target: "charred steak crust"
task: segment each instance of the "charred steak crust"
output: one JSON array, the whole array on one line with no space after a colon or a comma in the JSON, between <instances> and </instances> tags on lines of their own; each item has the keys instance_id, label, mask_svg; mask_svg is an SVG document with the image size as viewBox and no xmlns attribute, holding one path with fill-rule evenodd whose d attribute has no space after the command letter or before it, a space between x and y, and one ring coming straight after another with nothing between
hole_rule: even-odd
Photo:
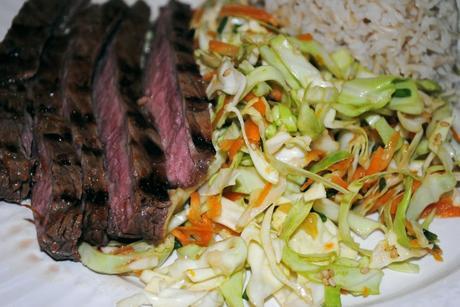
<instances>
[{"instance_id":1,"label":"charred steak crust","mask_svg":"<svg viewBox=\"0 0 460 307\"><path fill-rule=\"evenodd\" d=\"M80 160L82 173L82 198L84 211L83 216L82 239L94 245L102 245L108 242L107 230L108 216L108 185L104 166L103 147L99 138L92 106L92 81L97 61L107 42L118 26L126 6L122 0L112 0L102 5L93 5L77 14L75 23L71 30L72 39L65 63L65 71L63 79L64 98L62 115L71 122L74 147Z\"/></svg>"},{"instance_id":2,"label":"charred steak crust","mask_svg":"<svg viewBox=\"0 0 460 307\"><path fill-rule=\"evenodd\" d=\"M5 88L0 88L0 187L0 199L12 202L18 203L29 195L30 170L33 162L29 161L31 141L30 130L31 120L26 111L27 102L26 91L26 87L20 82L14 84L10 84Z\"/></svg>"},{"instance_id":3,"label":"charred steak crust","mask_svg":"<svg viewBox=\"0 0 460 307\"><path fill-rule=\"evenodd\" d=\"M141 94L140 82L142 73L140 62L144 44L144 38L149 26L149 7L142 1L138 1L128 12L99 66L95 79L94 96L96 119L104 149L106 165L109 181L110 216L109 221L109 232L113 237L128 238L142 238L147 241L156 243L161 241L164 237L167 220L170 214L171 206L167 190L168 186L164 162L164 155L159 144L159 137L153 127L140 112L136 102Z\"/></svg>"},{"instance_id":4,"label":"charred steak crust","mask_svg":"<svg viewBox=\"0 0 460 307\"><path fill-rule=\"evenodd\" d=\"M81 234L82 218L83 220L81 199L82 191L80 162L76 154L71 141L68 137L71 133L69 122L56 114L37 115L35 130L34 146L39 163L35 174L32 195L32 205L34 212L39 246L52 257L59 260L69 259L78 260L77 244Z\"/></svg>"},{"instance_id":5,"label":"charred steak crust","mask_svg":"<svg viewBox=\"0 0 460 307\"><path fill-rule=\"evenodd\" d=\"M27 88L26 79L31 78L36 72L38 68L41 54L44 46L53 30L74 1L67 2L58 0L47 1L43 0L30 0L23 5L14 19L10 28L0 46L0 125L3 129L0 133L0 199L17 203L29 196L30 173L32 164L30 158L32 139L32 119L27 110L30 106L26 96Z\"/></svg>"},{"instance_id":6,"label":"charred steak crust","mask_svg":"<svg viewBox=\"0 0 460 307\"><path fill-rule=\"evenodd\" d=\"M40 248L54 258L59 260L70 259L75 260L79 258L77 251L77 244L81 234L82 211L81 200L82 191L80 162L72 145L71 123L58 114L62 107L61 74L70 37L65 30L69 25L70 20L76 11L86 5L88 1L82 0L69 2L66 12L61 16L61 22L53 31L53 35L46 44L37 74L30 82L28 94L34 114L33 129L34 136L32 156L38 162L33 177L31 204L33 209L38 241Z\"/></svg>"},{"instance_id":7,"label":"charred steak crust","mask_svg":"<svg viewBox=\"0 0 460 307\"><path fill-rule=\"evenodd\" d=\"M161 143L165 153L167 176L172 185L183 187L190 187L200 182L204 178L209 164L214 154L214 150L211 141L212 130L208 108L209 102L206 98L205 91L205 85L200 75L193 57L193 32L188 27L192 14L189 6L176 1L170 1L168 5L162 8L155 26L155 34L147 64L144 80L144 96L139 102L145 113L154 124L161 138Z\"/></svg>"},{"instance_id":8,"label":"charred steak crust","mask_svg":"<svg viewBox=\"0 0 460 307\"><path fill-rule=\"evenodd\" d=\"M52 0L28 0L22 7L19 12L13 20L12 24L3 41L0 45L0 84L4 84L31 78L39 68L40 57L46 42L57 22L69 6L72 1Z\"/></svg>"}]
</instances>

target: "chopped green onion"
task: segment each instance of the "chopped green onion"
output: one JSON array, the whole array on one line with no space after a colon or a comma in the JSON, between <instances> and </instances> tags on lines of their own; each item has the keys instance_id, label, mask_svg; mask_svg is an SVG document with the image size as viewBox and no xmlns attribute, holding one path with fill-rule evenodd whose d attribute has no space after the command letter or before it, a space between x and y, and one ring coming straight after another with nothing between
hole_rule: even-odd
<instances>
[{"instance_id":1,"label":"chopped green onion","mask_svg":"<svg viewBox=\"0 0 460 307\"><path fill-rule=\"evenodd\" d=\"M410 97L411 95L411 90L409 89L404 88L402 89L396 89L392 96L393 97L401 98Z\"/></svg>"},{"instance_id":2,"label":"chopped green onion","mask_svg":"<svg viewBox=\"0 0 460 307\"><path fill-rule=\"evenodd\" d=\"M222 34L223 31L227 23L228 19L228 17L224 17L220 22L217 29L217 32L219 35Z\"/></svg>"},{"instance_id":3,"label":"chopped green onion","mask_svg":"<svg viewBox=\"0 0 460 307\"><path fill-rule=\"evenodd\" d=\"M434 233L433 233L426 229L423 229L423 233L428 241L430 242L428 243L434 243L438 241L438 236Z\"/></svg>"},{"instance_id":4,"label":"chopped green onion","mask_svg":"<svg viewBox=\"0 0 460 307\"><path fill-rule=\"evenodd\" d=\"M416 115L422 113L424 107L423 102L420 97L415 83L413 80L407 80L394 84L395 90L390 102L388 106L389 109L409 114ZM400 94L393 95L398 92Z\"/></svg>"},{"instance_id":5,"label":"chopped green onion","mask_svg":"<svg viewBox=\"0 0 460 307\"><path fill-rule=\"evenodd\" d=\"M379 188L379 191L383 191L383 190L387 185L387 183L384 177L381 177L379 180L378 184Z\"/></svg>"}]
</instances>

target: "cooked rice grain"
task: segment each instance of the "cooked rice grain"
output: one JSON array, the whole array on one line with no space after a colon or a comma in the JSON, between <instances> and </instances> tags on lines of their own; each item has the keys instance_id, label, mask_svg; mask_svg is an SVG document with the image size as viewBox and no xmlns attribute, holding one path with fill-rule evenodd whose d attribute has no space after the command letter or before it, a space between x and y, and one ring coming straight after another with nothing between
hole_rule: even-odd
<instances>
[{"instance_id":1,"label":"cooked rice grain","mask_svg":"<svg viewBox=\"0 0 460 307\"><path fill-rule=\"evenodd\" d=\"M450 92L456 88L457 96L460 92L460 76L456 71L460 68L459 13L460 0L417 0L413 1L407 0L400 1L396 0L369 1L361 0L265 0L265 8L279 17L291 34L310 33L330 51L340 46L347 46L358 60L376 73L386 73L408 77L433 79L438 81L442 84L444 89ZM262 1L253 0L254 3Z\"/></svg>"}]
</instances>

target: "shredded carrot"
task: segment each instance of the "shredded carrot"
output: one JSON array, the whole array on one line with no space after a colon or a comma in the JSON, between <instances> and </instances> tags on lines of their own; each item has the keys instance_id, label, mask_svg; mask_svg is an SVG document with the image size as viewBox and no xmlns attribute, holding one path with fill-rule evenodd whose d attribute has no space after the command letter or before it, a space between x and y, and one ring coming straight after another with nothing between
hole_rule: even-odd
<instances>
[{"instance_id":1,"label":"shredded carrot","mask_svg":"<svg viewBox=\"0 0 460 307\"><path fill-rule=\"evenodd\" d=\"M208 207L207 216L211 219L213 219L220 216L222 208L221 203L220 195L212 195L214 196L209 196L208 199L207 204L208 202Z\"/></svg>"},{"instance_id":2,"label":"shredded carrot","mask_svg":"<svg viewBox=\"0 0 460 307\"><path fill-rule=\"evenodd\" d=\"M213 237L213 233L214 233L212 229L210 230L202 227L190 226L182 226L184 227L180 227L176 228L176 233L172 233L179 239L183 245L186 245L192 243L196 244L200 246L208 246ZM177 232L181 232L184 237L185 235L186 239L183 244L181 238L183 237L179 236L180 237L176 236Z\"/></svg>"},{"instance_id":3,"label":"shredded carrot","mask_svg":"<svg viewBox=\"0 0 460 307\"><path fill-rule=\"evenodd\" d=\"M249 142L253 144L259 144L260 140L260 134L258 125L255 123L249 118L245 121L244 129Z\"/></svg>"},{"instance_id":4,"label":"shredded carrot","mask_svg":"<svg viewBox=\"0 0 460 307\"><path fill-rule=\"evenodd\" d=\"M199 9L194 10L191 22L192 27L198 27L199 24L202 18L204 11L202 8L197 8Z\"/></svg>"},{"instance_id":5,"label":"shredded carrot","mask_svg":"<svg viewBox=\"0 0 460 307\"><path fill-rule=\"evenodd\" d=\"M210 37L214 37L213 38L217 37L217 32L213 31L207 31L207 35Z\"/></svg>"},{"instance_id":6,"label":"shredded carrot","mask_svg":"<svg viewBox=\"0 0 460 307\"><path fill-rule=\"evenodd\" d=\"M232 201L236 201L240 199L244 196L244 194L236 192L230 191L224 191L223 196L224 197Z\"/></svg>"},{"instance_id":7,"label":"shredded carrot","mask_svg":"<svg viewBox=\"0 0 460 307\"><path fill-rule=\"evenodd\" d=\"M257 97L253 92L251 92L247 94L243 99L247 102L248 102L253 99Z\"/></svg>"},{"instance_id":8,"label":"shredded carrot","mask_svg":"<svg viewBox=\"0 0 460 307\"><path fill-rule=\"evenodd\" d=\"M329 169L332 171L342 171L340 172L347 170L350 166L353 160L353 158L349 158L344 160L343 160L332 165Z\"/></svg>"},{"instance_id":9,"label":"shredded carrot","mask_svg":"<svg viewBox=\"0 0 460 307\"><path fill-rule=\"evenodd\" d=\"M346 189L348 188L348 183L341 178L340 176L336 175L332 175L331 178L332 182Z\"/></svg>"},{"instance_id":10,"label":"shredded carrot","mask_svg":"<svg viewBox=\"0 0 460 307\"><path fill-rule=\"evenodd\" d=\"M199 192L193 192L190 197L190 209L188 213L188 218L191 223L198 223L201 219L201 208L200 197L198 193Z\"/></svg>"},{"instance_id":11,"label":"shredded carrot","mask_svg":"<svg viewBox=\"0 0 460 307\"><path fill-rule=\"evenodd\" d=\"M223 6L220 12L220 16L224 17L225 16L231 16L249 18L255 19L276 26L280 25L278 21L275 17L264 10L252 6L236 4L228 4Z\"/></svg>"},{"instance_id":12,"label":"shredded carrot","mask_svg":"<svg viewBox=\"0 0 460 307\"><path fill-rule=\"evenodd\" d=\"M400 194L394 198L391 204L391 208L390 211L392 215L395 215L398 207L400 203L403 198L404 195L402 194Z\"/></svg>"},{"instance_id":13,"label":"shredded carrot","mask_svg":"<svg viewBox=\"0 0 460 307\"><path fill-rule=\"evenodd\" d=\"M189 236L182 232L180 229L176 228L171 231L171 234L179 240L182 245L186 245L190 244L190 240Z\"/></svg>"},{"instance_id":14,"label":"shredded carrot","mask_svg":"<svg viewBox=\"0 0 460 307\"><path fill-rule=\"evenodd\" d=\"M301 191L303 192L304 191L311 185L312 185L314 181L313 180L309 178L301 187Z\"/></svg>"},{"instance_id":15,"label":"shredded carrot","mask_svg":"<svg viewBox=\"0 0 460 307\"><path fill-rule=\"evenodd\" d=\"M238 55L239 49L239 47L234 45L215 40L211 40L209 43L209 50L225 56L228 56L234 58Z\"/></svg>"},{"instance_id":16,"label":"shredded carrot","mask_svg":"<svg viewBox=\"0 0 460 307\"><path fill-rule=\"evenodd\" d=\"M240 150L244 144L244 140L241 138L239 138L233 143L228 152L230 159L233 160L235 156Z\"/></svg>"},{"instance_id":17,"label":"shredded carrot","mask_svg":"<svg viewBox=\"0 0 460 307\"><path fill-rule=\"evenodd\" d=\"M221 149L228 152L228 155L231 161L234 157L239 151L244 144L244 142L242 138L240 136L240 138L229 140L225 140L221 142Z\"/></svg>"},{"instance_id":18,"label":"shredded carrot","mask_svg":"<svg viewBox=\"0 0 460 307\"><path fill-rule=\"evenodd\" d=\"M453 138L458 142L460 142L460 134L456 131L454 127L451 127L451 130Z\"/></svg>"},{"instance_id":19,"label":"shredded carrot","mask_svg":"<svg viewBox=\"0 0 460 307\"><path fill-rule=\"evenodd\" d=\"M389 142L385 148L380 147L376 150L372 156L370 164L366 171L366 175L371 175L382 171L386 169L390 163L393 156L395 152L400 139L399 132L395 132L391 137Z\"/></svg>"},{"instance_id":20,"label":"shredded carrot","mask_svg":"<svg viewBox=\"0 0 460 307\"><path fill-rule=\"evenodd\" d=\"M414 180L412 186L412 193L413 193L420 187L421 183L422 182L418 180Z\"/></svg>"},{"instance_id":21,"label":"shredded carrot","mask_svg":"<svg viewBox=\"0 0 460 307\"><path fill-rule=\"evenodd\" d=\"M308 152L307 153L305 159L306 165L307 165L314 161L319 161L325 154L325 152L320 150L314 149Z\"/></svg>"},{"instance_id":22,"label":"shredded carrot","mask_svg":"<svg viewBox=\"0 0 460 307\"><path fill-rule=\"evenodd\" d=\"M200 220L195 223L189 220L191 223L191 225L176 227L171 233L184 245L192 243L202 246L207 246L211 241L215 232L214 225L210 219L203 213Z\"/></svg>"},{"instance_id":23,"label":"shredded carrot","mask_svg":"<svg viewBox=\"0 0 460 307\"><path fill-rule=\"evenodd\" d=\"M396 190L394 189L392 189L388 191L378 199L368 212L373 212L377 210L381 207L385 205L387 203L395 196L396 192Z\"/></svg>"},{"instance_id":24,"label":"shredded carrot","mask_svg":"<svg viewBox=\"0 0 460 307\"><path fill-rule=\"evenodd\" d=\"M223 106L219 109L212 123L212 126L213 130L216 128L225 111L225 109L226 105L230 103L232 99L232 96L228 96L224 98L226 99L225 100Z\"/></svg>"},{"instance_id":25,"label":"shredded carrot","mask_svg":"<svg viewBox=\"0 0 460 307\"><path fill-rule=\"evenodd\" d=\"M352 162L353 162L353 158L349 158L336 163L329 167L329 170L336 172L340 175L341 178L347 172L350 167Z\"/></svg>"},{"instance_id":26,"label":"shredded carrot","mask_svg":"<svg viewBox=\"0 0 460 307\"><path fill-rule=\"evenodd\" d=\"M270 183L266 183L264 187L260 193L254 204L254 208L255 207L261 206L265 199L269 193L272 187L272 184Z\"/></svg>"},{"instance_id":27,"label":"shredded carrot","mask_svg":"<svg viewBox=\"0 0 460 307\"><path fill-rule=\"evenodd\" d=\"M270 96L273 100L277 101L281 101L283 96L283 92L282 92L281 88L275 85L274 85L271 92L270 91Z\"/></svg>"},{"instance_id":28,"label":"shredded carrot","mask_svg":"<svg viewBox=\"0 0 460 307\"><path fill-rule=\"evenodd\" d=\"M366 171L362 166L358 166L352 176L351 180L354 181L363 177L366 175Z\"/></svg>"},{"instance_id":29,"label":"shredded carrot","mask_svg":"<svg viewBox=\"0 0 460 307\"><path fill-rule=\"evenodd\" d=\"M460 215L460 207L455 205L454 204L452 196L447 196L440 197L439 201L428 206L423 212L421 216L426 218L434 209L435 211L436 216L437 216L445 218L452 217L459 217Z\"/></svg>"},{"instance_id":30,"label":"shredded carrot","mask_svg":"<svg viewBox=\"0 0 460 307\"><path fill-rule=\"evenodd\" d=\"M384 160L385 150L381 147L379 147L372 155L371 161L369 166L366 171L366 175L371 175L379 172L385 169L385 165Z\"/></svg>"},{"instance_id":31,"label":"shredded carrot","mask_svg":"<svg viewBox=\"0 0 460 307\"><path fill-rule=\"evenodd\" d=\"M212 70L214 71L207 72L209 73L204 74L203 79L204 81L209 82L210 82L215 75L216 75L216 71Z\"/></svg>"},{"instance_id":32,"label":"shredded carrot","mask_svg":"<svg viewBox=\"0 0 460 307\"><path fill-rule=\"evenodd\" d=\"M309 41L313 40L313 38L312 34L308 33L303 33L305 34L301 34L297 36L298 39L304 41Z\"/></svg>"},{"instance_id":33,"label":"shredded carrot","mask_svg":"<svg viewBox=\"0 0 460 307\"><path fill-rule=\"evenodd\" d=\"M266 107L262 99L260 98L251 106L253 107L264 117L266 113Z\"/></svg>"},{"instance_id":34,"label":"shredded carrot","mask_svg":"<svg viewBox=\"0 0 460 307\"><path fill-rule=\"evenodd\" d=\"M190 199L190 209L188 213L188 219L189 223L185 226L176 227L171 233L180 241L182 245L186 245L192 243L202 246L207 246L211 241L215 232L214 225L210 218L205 214L201 214L201 210L200 197L198 192L192 192ZM219 210L217 206L212 207L212 214L217 214Z\"/></svg>"}]
</instances>

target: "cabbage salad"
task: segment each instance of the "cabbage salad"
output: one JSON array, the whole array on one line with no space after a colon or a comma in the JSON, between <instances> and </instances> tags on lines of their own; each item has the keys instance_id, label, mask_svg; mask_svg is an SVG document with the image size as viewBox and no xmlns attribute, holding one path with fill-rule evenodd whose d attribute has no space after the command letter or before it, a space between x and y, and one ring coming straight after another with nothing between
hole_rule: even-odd
<instances>
[{"instance_id":1,"label":"cabbage salad","mask_svg":"<svg viewBox=\"0 0 460 307\"><path fill-rule=\"evenodd\" d=\"M330 54L309 33L293 37L282 32L275 17L260 9L233 1L211 0L195 11L193 21L197 46L195 54L201 72L207 82L207 96L216 103L212 108L213 142L217 155L210 168L208 180L193 193L181 212L174 214L169 227L171 234L161 246L155 247L139 242L126 246L109 246L100 251L83 244L80 250L83 262L92 269L105 273L136 272L145 286L145 291L119 302L119 306L138 306L144 304L164 306L262 306L273 297L280 306L341 306L341 295L366 296L379 294L379 287L386 269L414 273L420 268L412 261L429 254L441 262L442 255L437 236L428 229L435 217L460 216L459 198L455 188L459 180L460 142L453 108L435 81L410 79L399 76L373 74L354 59L348 50L341 48ZM365 239L375 232L380 232L383 239L376 243ZM173 251L175 256L160 266Z\"/></svg>"}]
</instances>

